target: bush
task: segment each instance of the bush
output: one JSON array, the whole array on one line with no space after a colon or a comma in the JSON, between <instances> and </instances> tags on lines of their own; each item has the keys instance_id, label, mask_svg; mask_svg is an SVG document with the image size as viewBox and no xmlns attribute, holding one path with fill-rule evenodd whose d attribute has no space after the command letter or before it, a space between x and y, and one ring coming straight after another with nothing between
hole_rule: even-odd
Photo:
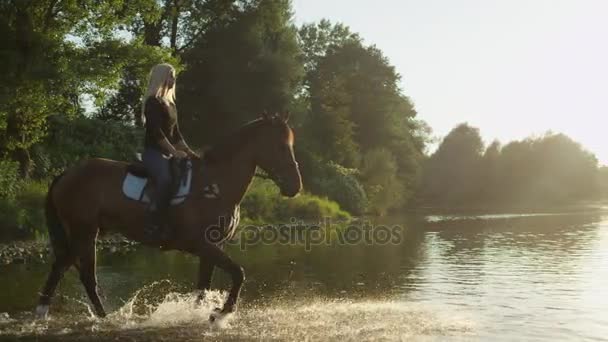
<instances>
[{"instance_id":1,"label":"bush","mask_svg":"<svg viewBox=\"0 0 608 342\"><path fill-rule=\"evenodd\" d=\"M338 203L331 201L326 198L322 198L308 194L304 194L295 198L285 200L278 202L276 216L281 219L286 221L292 218L299 220L318 220L324 218L334 218L340 220L344 220L350 218L350 215L346 212L340 209Z\"/></svg>"},{"instance_id":2,"label":"bush","mask_svg":"<svg viewBox=\"0 0 608 342\"><path fill-rule=\"evenodd\" d=\"M330 161L326 166L322 177L317 178L318 185L323 191L322 193L338 203L347 211L356 215L361 215L367 210L368 204L368 200L367 195L363 187L357 178L358 170L346 168Z\"/></svg>"},{"instance_id":3,"label":"bush","mask_svg":"<svg viewBox=\"0 0 608 342\"><path fill-rule=\"evenodd\" d=\"M45 201L49 185L49 183L45 181L29 181L24 183L19 194L16 197L18 205L25 210L25 215L22 224L22 228L28 236L38 236L47 234L45 215Z\"/></svg>"},{"instance_id":4,"label":"bush","mask_svg":"<svg viewBox=\"0 0 608 342\"><path fill-rule=\"evenodd\" d=\"M383 215L387 213L389 209L401 206L403 203L405 187L397 175L398 169L396 160L391 152L385 149L376 149L366 152L363 158L361 170L363 180L369 199L369 211L377 215Z\"/></svg>"},{"instance_id":5,"label":"bush","mask_svg":"<svg viewBox=\"0 0 608 342\"><path fill-rule=\"evenodd\" d=\"M347 219L350 217L348 213L340 209L338 204L327 199L304 193L292 199L287 199L281 196L277 187L273 182L269 180L255 179L242 203L242 210L243 216L256 222L265 221L281 220L286 221L292 218L300 220L315 220L327 217L339 219Z\"/></svg>"},{"instance_id":6,"label":"bush","mask_svg":"<svg viewBox=\"0 0 608 342\"><path fill-rule=\"evenodd\" d=\"M362 185L358 179L359 173L357 169L350 169L333 162L325 162L303 150L298 156L301 165L301 170L305 188L314 194L326 197L336 202L345 210L355 215L361 215L367 211L368 203L367 195Z\"/></svg>"},{"instance_id":7,"label":"bush","mask_svg":"<svg viewBox=\"0 0 608 342\"><path fill-rule=\"evenodd\" d=\"M44 202L48 187L47 182L35 181L30 181L21 183L19 192L11 198L0 198L0 228L0 239L24 239L45 236L46 234L44 211Z\"/></svg>"},{"instance_id":8,"label":"bush","mask_svg":"<svg viewBox=\"0 0 608 342\"><path fill-rule=\"evenodd\" d=\"M143 134L139 128L114 121L105 121L95 118L80 116L75 118L55 117L51 119L49 133L43 144L36 145L32 150L32 157L34 164L33 176L40 179L60 174L65 168L74 165L78 160L95 157L100 157L119 160L133 160L136 152L141 149L141 145Z\"/></svg>"},{"instance_id":9,"label":"bush","mask_svg":"<svg viewBox=\"0 0 608 342\"><path fill-rule=\"evenodd\" d=\"M17 162L6 160L0 160L0 199L13 199L16 195L19 189L20 185L18 174L18 168L19 166Z\"/></svg>"},{"instance_id":10,"label":"bush","mask_svg":"<svg viewBox=\"0 0 608 342\"><path fill-rule=\"evenodd\" d=\"M248 191L241 205L242 214L249 219L256 221L259 221L269 219L273 219L275 215L277 207L277 201L280 200L280 196L278 188L270 181L255 178Z\"/></svg>"}]
</instances>

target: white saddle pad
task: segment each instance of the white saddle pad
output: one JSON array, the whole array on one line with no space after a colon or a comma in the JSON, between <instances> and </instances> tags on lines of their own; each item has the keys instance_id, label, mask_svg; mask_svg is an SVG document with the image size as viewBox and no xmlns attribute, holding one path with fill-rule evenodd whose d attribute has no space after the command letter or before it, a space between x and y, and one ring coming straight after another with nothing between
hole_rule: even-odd
<instances>
[{"instance_id":1,"label":"white saddle pad","mask_svg":"<svg viewBox=\"0 0 608 342\"><path fill-rule=\"evenodd\" d=\"M136 176L128 172L123 181L122 190L127 198L149 204L150 200L146 190L146 186L148 182L148 178L144 178ZM188 161L188 168L185 180L181 182L178 190L169 203L172 205L176 205L182 203L190 192L191 191L192 171L191 163Z\"/></svg>"}]
</instances>

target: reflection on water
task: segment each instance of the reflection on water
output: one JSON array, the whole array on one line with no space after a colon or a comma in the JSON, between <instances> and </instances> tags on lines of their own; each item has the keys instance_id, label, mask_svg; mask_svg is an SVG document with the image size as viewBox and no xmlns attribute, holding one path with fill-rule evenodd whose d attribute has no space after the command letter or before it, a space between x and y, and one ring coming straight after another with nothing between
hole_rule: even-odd
<instances>
[{"instance_id":1,"label":"reflection on water","mask_svg":"<svg viewBox=\"0 0 608 342\"><path fill-rule=\"evenodd\" d=\"M220 329L209 325L206 320L211 310L221 302L224 293L213 291L202 306L196 306L193 295L189 293L196 280L197 259L178 253L163 253L143 248L131 253L100 256L99 281L107 308L113 313L103 321L90 316L85 295L74 271L70 272L58 291L63 295L55 300L50 321L34 321L30 312L35 305L37 290L45 278L48 265L4 265L0 277L0 313L0 336L33 339L42 336L57 340L177 339L181 340L267 338L289 340L314 339L386 339L451 337L450 339L510 340L603 339L608 335L608 218L600 213L552 215L489 215L457 219L393 218L392 223L408 222L405 239L400 245L315 246L310 253L301 246L253 246L244 253L233 247L230 253L244 265L248 276L240 311ZM229 284L229 278L219 272L213 285L224 288Z\"/></svg>"}]
</instances>

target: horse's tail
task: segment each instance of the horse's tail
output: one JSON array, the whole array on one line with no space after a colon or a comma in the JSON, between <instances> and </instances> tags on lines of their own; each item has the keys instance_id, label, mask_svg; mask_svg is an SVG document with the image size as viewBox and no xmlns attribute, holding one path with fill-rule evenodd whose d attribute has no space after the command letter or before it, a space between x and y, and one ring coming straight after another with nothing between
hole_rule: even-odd
<instances>
[{"instance_id":1,"label":"horse's tail","mask_svg":"<svg viewBox=\"0 0 608 342\"><path fill-rule=\"evenodd\" d=\"M46 199L45 211L47 226L52 247L56 258L69 255L69 246L67 233L62 225L52 198L52 191L57 182L60 180L63 175L63 173L53 179L48 191Z\"/></svg>"}]
</instances>

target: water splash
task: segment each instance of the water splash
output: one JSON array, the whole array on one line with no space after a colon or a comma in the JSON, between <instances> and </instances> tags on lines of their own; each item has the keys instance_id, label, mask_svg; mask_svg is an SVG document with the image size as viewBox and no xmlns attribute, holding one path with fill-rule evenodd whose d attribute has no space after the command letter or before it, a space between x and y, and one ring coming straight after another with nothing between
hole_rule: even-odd
<instances>
[{"instance_id":1,"label":"water splash","mask_svg":"<svg viewBox=\"0 0 608 342\"><path fill-rule=\"evenodd\" d=\"M238 319L233 322L231 329L222 332L213 337L294 340L401 340L405 338L425 336L440 336L469 335L473 332L473 325L468 319L460 318L452 313L448 315L427 307L412 303L396 301L347 301L319 299L302 303L279 303L268 306L261 306L242 311Z\"/></svg>"},{"instance_id":2,"label":"water splash","mask_svg":"<svg viewBox=\"0 0 608 342\"><path fill-rule=\"evenodd\" d=\"M226 292L212 291L207 292L202 302L197 300L198 294L170 292L158 300L151 293L168 283L163 281L144 286L115 311L103 319L75 313L55 313L47 320L35 320L32 315L20 319L8 318L0 321L0 335L27 336L42 336L51 340L92 340L91 332L95 333L95 340L114 340L123 338L136 339L157 336L167 339L186 340L198 340L204 336L215 340L228 339L330 340L341 339L369 339L392 340L420 336L446 336L469 335L475 330L471 322L452 313L446 313L441 310L403 301L353 301L304 298L300 300L278 299L268 302L251 303L243 305L237 313L217 324L210 323L208 319L214 309L221 306L226 297Z\"/></svg>"}]
</instances>

